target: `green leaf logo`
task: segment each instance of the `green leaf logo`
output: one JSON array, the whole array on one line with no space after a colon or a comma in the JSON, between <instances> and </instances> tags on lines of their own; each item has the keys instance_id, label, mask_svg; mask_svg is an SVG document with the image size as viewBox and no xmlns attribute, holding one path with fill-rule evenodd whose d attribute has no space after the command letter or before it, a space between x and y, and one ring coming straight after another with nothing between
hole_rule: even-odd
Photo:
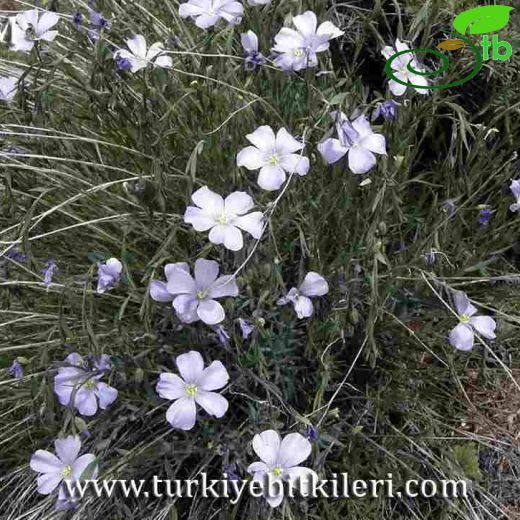
<instances>
[{"instance_id":1,"label":"green leaf logo","mask_svg":"<svg viewBox=\"0 0 520 520\"><path fill-rule=\"evenodd\" d=\"M509 23L510 12L514 9L510 6L492 5L490 6L483 6L468 10L461 13L454 19L453 24L455 30L461 34L483 34L496 32L505 27Z\"/></svg>"}]
</instances>

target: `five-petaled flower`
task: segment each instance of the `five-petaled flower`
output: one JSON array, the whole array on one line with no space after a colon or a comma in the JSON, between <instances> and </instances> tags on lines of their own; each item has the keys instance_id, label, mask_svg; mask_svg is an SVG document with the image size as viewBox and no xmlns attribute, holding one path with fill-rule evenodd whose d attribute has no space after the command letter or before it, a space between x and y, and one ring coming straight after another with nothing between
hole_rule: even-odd
<instances>
[{"instance_id":1,"label":"five-petaled flower","mask_svg":"<svg viewBox=\"0 0 520 520\"><path fill-rule=\"evenodd\" d=\"M402 81L411 85L428 86L428 81L426 77L411 71L410 67L417 72L424 73L425 69L420 65L414 53L410 49L408 45L397 39L395 44L395 48L390 46L385 46L382 52L383 56L388 60L398 52L407 51L411 51L399 56L392 61L391 67L394 72L395 77ZM406 91L408 87L390 78L389 85L390 91L397 96L402 96ZM418 88L412 87L418 92L423 95L428 95L430 90L423 88Z\"/></svg>"},{"instance_id":2,"label":"five-petaled flower","mask_svg":"<svg viewBox=\"0 0 520 520\"><path fill-rule=\"evenodd\" d=\"M42 40L47 42L51 42L56 38L58 31L50 29L56 25L59 20L59 15L50 11L44 11L39 18L38 9L34 9L20 13L11 19L11 50L18 51L28 52L32 50L36 42Z\"/></svg>"},{"instance_id":3,"label":"five-petaled flower","mask_svg":"<svg viewBox=\"0 0 520 520\"><path fill-rule=\"evenodd\" d=\"M177 356L175 361L181 377L172 373L161 373L156 388L160 397L174 401L169 407L166 413L166 419L175 429L190 430L194 426L196 419L196 404L202 407L209 415L220 418L225 414L228 409L229 403L224 397L213 391L223 388L228 382L229 376L223 364L219 361L214 361L205 369L202 356L196 350Z\"/></svg>"},{"instance_id":4,"label":"five-petaled flower","mask_svg":"<svg viewBox=\"0 0 520 520\"><path fill-rule=\"evenodd\" d=\"M488 339L495 339L495 335L496 323L493 318L486 316L476 316L477 310L471 303L465 293L461 291L457 291L454 295L454 300L455 306L460 322L449 334L449 338L450 344L460 351L468 351L473 348L475 332Z\"/></svg>"},{"instance_id":5,"label":"five-petaled flower","mask_svg":"<svg viewBox=\"0 0 520 520\"><path fill-rule=\"evenodd\" d=\"M229 24L234 25L240 23L243 15L243 6L240 2L233 0L189 0L179 6L179 15L184 18L189 17L193 18L196 24L199 28L206 29L213 26L221 19L226 20Z\"/></svg>"},{"instance_id":6,"label":"five-petaled flower","mask_svg":"<svg viewBox=\"0 0 520 520\"><path fill-rule=\"evenodd\" d=\"M312 450L311 443L299 433L290 433L282 439L275 430L268 430L254 436L253 441L253 449L262 461L252 463L246 470L253 475L253 480L262 482L264 497L272 508L279 506L283 500L283 481L289 482L292 486L296 486L305 493L311 483L317 476L313 470L299 465L309 457ZM269 490L268 482L274 483Z\"/></svg>"},{"instance_id":7,"label":"five-petaled flower","mask_svg":"<svg viewBox=\"0 0 520 520\"><path fill-rule=\"evenodd\" d=\"M386 140L383 135L374 133L368 120L363 114L351 122L343 113L334 113L333 116L337 119L336 128L338 139L333 138L329 138L318 145L318 149L322 156L328 164L332 164L338 161L348 153L348 164L351 171L355 174L363 174L369 172L376 164L376 158L375 154L386 155Z\"/></svg>"},{"instance_id":8,"label":"five-petaled flower","mask_svg":"<svg viewBox=\"0 0 520 520\"><path fill-rule=\"evenodd\" d=\"M243 238L241 230L248 232L257 240L261 237L263 229L263 212L249 212L254 206L254 200L245 192L234 192L224 199L205 186L192 193L192 201L197 205L187 207L184 216L184 221L192 225L196 231L209 231L209 240L216 245L223 244L228 250L237 251L243 249Z\"/></svg>"},{"instance_id":9,"label":"five-petaled flower","mask_svg":"<svg viewBox=\"0 0 520 520\"><path fill-rule=\"evenodd\" d=\"M327 294L329 290L328 284L322 276L315 272L309 272L305 277L301 285L297 288L294 287L290 289L286 296L279 299L277 303L279 305L285 305L291 302L299 319L312 316L314 309L313 304L310 298Z\"/></svg>"},{"instance_id":10,"label":"five-petaled flower","mask_svg":"<svg viewBox=\"0 0 520 520\"><path fill-rule=\"evenodd\" d=\"M510 189L511 191L516 200L516 202L512 204L511 204L510 208L509 208L511 212L520 212L520 180L514 180L511 182Z\"/></svg>"},{"instance_id":11,"label":"five-petaled flower","mask_svg":"<svg viewBox=\"0 0 520 520\"><path fill-rule=\"evenodd\" d=\"M172 58L164 53L164 47L162 43L158 42L154 43L148 49L145 37L139 34L126 41L129 50L123 49L118 50L113 54L117 65L121 70L121 63L128 63L130 67L130 71L134 73L150 65L161 68L168 68L172 66Z\"/></svg>"},{"instance_id":12,"label":"five-petaled flower","mask_svg":"<svg viewBox=\"0 0 520 520\"><path fill-rule=\"evenodd\" d=\"M307 68L315 67L318 63L317 54L318 53L328 50L330 40L340 36L344 33L329 21L325 22L317 26L317 17L311 10L304 13L293 17L292 21L297 30L285 27L274 37L275 44L272 50L278 54L274 60L275 64L284 70L291 70L298 71Z\"/></svg>"},{"instance_id":13,"label":"five-petaled flower","mask_svg":"<svg viewBox=\"0 0 520 520\"><path fill-rule=\"evenodd\" d=\"M285 128L281 128L275 136L271 126L260 126L253 133L246 135L246 139L254 145L242 149L237 156L237 165L242 166L252 171L260 169L258 180L258 185L265 190L271 191L279 189L286 180L286 173L296 173L301 176L306 175L309 169L309 159L295 152L301 151L305 145L291 136Z\"/></svg>"},{"instance_id":14,"label":"five-petaled flower","mask_svg":"<svg viewBox=\"0 0 520 520\"><path fill-rule=\"evenodd\" d=\"M56 455L45 450L37 450L33 455L30 462L31 469L39 474L37 478L37 491L41 494L47 495L53 492L63 481L67 481L71 484L81 479L88 467L90 473L89 478L96 478L98 469L95 455L89 453L78 457L81 447L80 437L72 435L62 439L56 439L54 442ZM60 495L63 495L61 488Z\"/></svg>"},{"instance_id":15,"label":"five-petaled flower","mask_svg":"<svg viewBox=\"0 0 520 520\"><path fill-rule=\"evenodd\" d=\"M104 263L98 263L98 274L97 293L102 294L110 290L119 282L123 267L121 262L116 258L110 258Z\"/></svg>"},{"instance_id":16,"label":"five-petaled flower","mask_svg":"<svg viewBox=\"0 0 520 520\"><path fill-rule=\"evenodd\" d=\"M105 371L90 370L82 356L77 353L71 353L65 359L66 366L60 368L54 380L54 390L60 403L65 406L70 405L73 399L73 405L82 415L89 416L95 415L98 409L98 401L100 409L105 409L114 402L117 397L118 393L116 389L101 381Z\"/></svg>"},{"instance_id":17,"label":"five-petaled flower","mask_svg":"<svg viewBox=\"0 0 520 520\"><path fill-rule=\"evenodd\" d=\"M209 325L214 325L224 320L225 312L221 304L215 300L226 296L237 297L239 290L233 275L218 276L219 272L219 264L215 261L197 258L194 269L194 279L190 274L188 264L181 262L166 265L164 269L167 283L152 279L150 290L150 295L155 301L164 302L171 301L178 317L183 323L191 323L200 320Z\"/></svg>"}]
</instances>

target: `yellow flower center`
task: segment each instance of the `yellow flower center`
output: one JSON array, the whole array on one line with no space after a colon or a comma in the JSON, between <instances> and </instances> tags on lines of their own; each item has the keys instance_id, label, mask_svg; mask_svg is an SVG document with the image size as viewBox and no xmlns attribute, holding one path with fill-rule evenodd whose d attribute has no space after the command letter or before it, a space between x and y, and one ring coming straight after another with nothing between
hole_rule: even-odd
<instances>
[{"instance_id":1,"label":"yellow flower center","mask_svg":"<svg viewBox=\"0 0 520 520\"><path fill-rule=\"evenodd\" d=\"M189 384L191 385L186 385L185 389L186 393L189 397L193 397L197 394L198 390L197 386L193 384Z\"/></svg>"},{"instance_id":2,"label":"yellow flower center","mask_svg":"<svg viewBox=\"0 0 520 520\"><path fill-rule=\"evenodd\" d=\"M303 57L305 54L303 50L304 49L297 48L293 50L293 55L296 57Z\"/></svg>"},{"instance_id":3,"label":"yellow flower center","mask_svg":"<svg viewBox=\"0 0 520 520\"><path fill-rule=\"evenodd\" d=\"M275 477L280 477L282 475L283 471L284 470L280 467L276 467L272 469L272 472Z\"/></svg>"},{"instance_id":4,"label":"yellow flower center","mask_svg":"<svg viewBox=\"0 0 520 520\"><path fill-rule=\"evenodd\" d=\"M85 382L84 387L89 390L91 390L95 388L95 383L94 379L89 379L89 380Z\"/></svg>"},{"instance_id":5,"label":"yellow flower center","mask_svg":"<svg viewBox=\"0 0 520 520\"><path fill-rule=\"evenodd\" d=\"M61 473L61 474L63 478L69 478L72 474L72 469L71 465L66 465L63 469Z\"/></svg>"},{"instance_id":6,"label":"yellow flower center","mask_svg":"<svg viewBox=\"0 0 520 520\"><path fill-rule=\"evenodd\" d=\"M270 164L274 166L278 165L279 161L279 159L277 155L275 154L273 154L270 159Z\"/></svg>"},{"instance_id":7,"label":"yellow flower center","mask_svg":"<svg viewBox=\"0 0 520 520\"><path fill-rule=\"evenodd\" d=\"M218 223L221 225L226 225L228 221L227 216L224 214L222 214L218 219Z\"/></svg>"},{"instance_id":8,"label":"yellow flower center","mask_svg":"<svg viewBox=\"0 0 520 520\"><path fill-rule=\"evenodd\" d=\"M199 290L201 291L197 291L196 295L198 300L200 301L205 299L207 295L207 290Z\"/></svg>"},{"instance_id":9,"label":"yellow flower center","mask_svg":"<svg viewBox=\"0 0 520 520\"><path fill-rule=\"evenodd\" d=\"M467 314L462 314L459 318L462 323L469 323L471 319Z\"/></svg>"}]
</instances>

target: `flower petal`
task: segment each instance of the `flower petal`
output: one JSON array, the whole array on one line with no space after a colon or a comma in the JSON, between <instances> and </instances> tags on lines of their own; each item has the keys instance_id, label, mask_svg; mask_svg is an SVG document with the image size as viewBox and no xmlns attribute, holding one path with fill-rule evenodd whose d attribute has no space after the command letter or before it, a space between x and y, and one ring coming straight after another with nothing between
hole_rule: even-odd
<instances>
[{"instance_id":1,"label":"flower petal","mask_svg":"<svg viewBox=\"0 0 520 520\"><path fill-rule=\"evenodd\" d=\"M222 197L218 194L209 189L206 185L193 193L191 197L192 201L199 207L205 210L206 214L221 214L224 209L224 201Z\"/></svg>"},{"instance_id":2,"label":"flower petal","mask_svg":"<svg viewBox=\"0 0 520 520\"><path fill-rule=\"evenodd\" d=\"M173 295L182 294L186 294L195 295L197 290L195 281L191 275L183 269L177 268L169 268L167 275L167 291Z\"/></svg>"},{"instance_id":3,"label":"flower petal","mask_svg":"<svg viewBox=\"0 0 520 520\"><path fill-rule=\"evenodd\" d=\"M174 296L167 291L167 287L165 283L161 281L157 280L151 280L150 287L150 295L153 300L159 302L169 302L173 300Z\"/></svg>"},{"instance_id":4,"label":"flower petal","mask_svg":"<svg viewBox=\"0 0 520 520\"><path fill-rule=\"evenodd\" d=\"M223 243L226 248L232 251L238 251L242 249L244 244L243 243L243 237L241 231L237 227L228 225L223 227L225 228L224 235L224 239Z\"/></svg>"},{"instance_id":5,"label":"flower petal","mask_svg":"<svg viewBox=\"0 0 520 520\"><path fill-rule=\"evenodd\" d=\"M482 336L488 339L492 339L496 338L495 331L496 327L496 323L494 319L488 316L475 316L471 318L470 322L474 329Z\"/></svg>"},{"instance_id":6,"label":"flower petal","mask_svg":"<svg viewBox=\"0 0 520 520\"><path fill-rule=\"evenodd\" d=\"M229 405L228 401L221 395L217 393L213 392L208 392L199 390L195 396L195 401L210 415L215 417L220 418L227 412Z\"/></svg>"},{"instance_id":7,"label":"flower petal","mask_svg":"<svg viewBox=\"0 0 520 520\"><path fill-rule=\"evenodd\" d=\"M180 295L176 297L173 301L173 306L179 319L184 323L191 323L199 320L197 312L198 302L195 296L191 295Z\"/></svg>"},{"instance_id":8,"label":"flower petal","mask_svg":"<svg viewBox=\"0 0 520 520\"><path fill-rule=\"evenodd\" d=\"M279 434L273 430L267 430L260 434L256 434L253 439L252 445L255 452L263 462L264 462L269 466L275 465L278 461L278 457L281 441Z\"/></svg>"},{"instance_id":9,"label":"flower petal","mask_svg":"<svg viewBox=\"0 0 520 520\"><path fill-rule=\"evenodd\" d=\"M258 52L258 36L252 31L250 30L245 33L241 34L241 43L245 51L249 53L254 52Z\"/></svg>"},{"instance_id":10,"label":"flower petal","mask_svg":"<svg viewBox=\"0 0 520 520\"><path fill-rule=\"evenodd\" d=\"M328 164L332 164L338 161L348 152L349 148L343 146L339 140L333 138L329 138L322 142L318 144L318 150L324 159Z\"/></svg>"},{"instance_id":11,"label":"flower petal","mask_svg":"<svg viewBox=\"0 0 520 520\"><path fill-rule=\"evenodd\" d=\"M234 220L234 224L241 229L251 234L255 239L259 239L262 235L262 232L264 227L263 212L252 212L251 214L245 215L239 217Z\"/></svg>"},{"instance_id":12,"label":"flower petal","mask_svg":"<svg viewBox=\"0 0 520 520\"><path fill-rule=\"evenodd\" d=\"M60 473L47 473L37 477L37 489L38 493L46 495L52 493L60 483L62 481L62 477Z\"/></svg>"},{"instance_id":13,"label":"flower petal","mask_svg":"<svg viewBox=\"0 0 520 520\"><path fill-rule=\"evenodd\" d=\"M205 391L211 391L223 388L229 382L229 375L223 364L219 361L213 361L208 367L204 369L198 381L199 388Z\"/></svg>"},{"instance_id":14,"label":"flower petal","mask_svg":"<svg viewBox=\"0 0 520 520\"><path fill-rule=\"evenodd\" d=\"M284 437L281 443L278 458L278 463L285 468L289 468L297 465L304 461L310 456L312 449L311 443L299 433L291 433Z\"/></svg>"},{"instance_id":15,"label":"flower petal","mask_svg":"<svg viewBox=\"0 0 520 520\"><path fill-rule=\"evenodd\" d=\"M472 305L469 299L466 294L462 291L456 291L453 296L456 310L458 315L460 316L464 314L468 316L472 316L477 313L477 309Z\"/></svg>"},{"instance_id":16,"label":"flower petal","mask_svg":"<svg viewBox=\"0 0 520 520\"><path fill-rule=\"evenodd\" d=\"M63 469L64 463L55 455L45 450L37 450L32 456L30 462L30 466L32 470L41 473L59 473Z\"/></svg>"},{"instance_id":17,"label":"flower petal","mask_svg":"<svg viewBox=\"0 0 520 520\"><path fill-rule=\"evenodd\" d=\"M470 327L463 323L459 323L449 334L449 341L452 346L459 350L464 351L468 351L473 348L474 340L474 335L473 331Z\"/></svg>"},{"instance_id":18,"label":"flower petal","mask_svg":"<svg viewBox=\"0 0 520 520\"><path fill-rule=\"evenodd\" d=\"M96 386L96 393L99 400L99 407L104 410L109 406L117 399L118 391L114 388L103 382L99 382Z\"/></svg>"},{"instance_id":19,"label":"flower petal","mask_svg":"<svg viewBox=\"0 0 520 520\"><path fill-rule=\"evenodd\" d=\"M81 415L92 416L96 414L98 407L96 396L93 390L85 388L85 386L81 386L77 391L75 395L74 405L78 410Z\"/></svg>"},{"instance_id":20,"label":"flower petal","mask_svg":"<svg viewBox=\"0 0 520 520\"><path fill-rule=\"evenodd\" d=\"M96 459L95 455L91 454L84 454L75 461L72 465L72 480L80 480L85 478L84 474L90 464L92 464ZM95 480L99 468L96 465L91 474L85 476Z\"/></svg>"},{"instance_id":21,"label":"flower petal","mask_svg":"<svg viewBox=\"0 0 520 520\"><path fill-rule=\"evenodd\" d=\"M70 435L65 438L61 439L57 439L54 441L55 449L57 455L62 462L66 465L72 465L77 458L81 447L81 441L78 435Z\"/></svg>"},{"instance_id":22,"label":"flower petal","mask_svg":"<svg viewBox=\"0 0 520 520\"><path fill-rule=\"evenodd\" d=\"M254 202L251 196L244 192L240 192L238 191L231 194L225 198L224 205L226 215L242 215L246 213L254 207Z\"/></svg>"},{"instance_id":23,"label":"flower petal","mask_svg":"<svg viewBox=\"0 0 520 520\"><path fill-rule=\"evenodd\" d=\"M282 186L286 179L286 175L283 169L279 166L269 165L261 168L257 181L259 186L263 189L268 191L272 191L277 190Z\"/></svg>"},{"instance_id":24,"label":"flower petal","mask_svg":"<svg viewBox=\"0 0 520 520\"><path fill-rule=\"evenodd\" d=\"M315 35L317 26L317 19L315 14L311 11L307 11L302 14L297 16L294 16L292 20L297 29L300 33L306 37L311 37Z\"/></svg>"},{"instance_id":25,"label":"flower petal","mask_svg":"<svg viewBox=\"0 0 520 520\"><path fill-rule=\"evenodd\" d=\"M267 153L272 152L275 148L275 134L270 126L265 125L259 127L252 133L246 135L246 139L257 148L263 152Z\"/></svg>"},{"instance_id":26,"label":"flower petal","mask_svg":"<svg viewBox=\"0 0 520 520\"><path fill-rule=\"evenodd\" d=\"M217 301L210 299L206 299L200 303L197 309L197 313L199 317L202 321L208 325L214 325L223 321L225 317L225 313L223 307Z\"/></svg>"},{"instance_id":27,"label":"flower petal","mask_svg":"<svg viewBox=\"0 0 520 520\"><path fill-rule=\"evenodd\" d=\"M196 407L194 399L186 397L182 397L173 403L168 409L166 413L166 420L175 428L186 430L190 430L194 426L196 419Z\"/></svg>"},{"instance_id":28,"label":"flower petal","mask_svg":"<svg viewBox=\"0 0 520 520\"><path fill-rule=\"evenodd\" d=\"M126 43L131 52L138 58L142 59L142 60L146 59L147 50L147 46L146 41L143 35L138 34L132 38L127 40Z\"/></svg>"},{"instance_id":29,"label":"flower petal","mask_svg":"<svg viewBox=\"0 0 520 520\"><path fill-rule=\"evenodd\" d=\"M362 174L366 173L372 169L376 164L376 159L373 153L366 149L359 147L355 148L350 148L348 155L348 161L350 170L355 174Z\"/></svg>"},{"instance_id":30,"label":"flower petal","mask_svg":"<svg viewBox=\"0 0 520 520\"><path fill-rule=\"evenodd\" d=\"M294 309L299 319L307 318L313 316L314 308L311 299L303 295L298 296L293 302Z\"/></svg>"},{"instance_id":31,"label":"flower petal","mask_svg":"<svg viewBox=\"0 0 520 520\"><path fill-rule=\"evenodd\" d=\"M184 218L184 222L192 225L195 230L199 232L203 232L209 230L216 224L217 220L214 216L211 216L208 212L197 207L192 206L188 206L185 211Z\"/></svg>"},{"instance_id":32,"label":"flower petal","mask_svg":"<svg viewBox=\"0 0 520 520\"><path fill-rule=\"evenodd\" d=\"M232 275L225 275L218 278L208 289L208 297L213 299L224 297L234 297L238 296L239 292L235 277Z\"/></svg>"},{"instance_id":33,"label":"flower petal","mask_svg":"<svg viewBox=\"0 0 520 520\"><path fill-rule=\"evenodd\" d=\"M204 362L200 353L196 351L189 351L189 352L178 356L175 361L180 374L186 384L196 384L202 374L204 367Z\"/></svg>"},{"instance_id":34,"label":"flower petal","mask_svg":"<svg viewBox=\"0 0 520 520\"><path fill-rule=\"evenodd\" d=\"M307 175L310 167L310 163L308 158L297 154L290 154L282 157L280 163L281 167L288 173L296 173L301 176Z\"/></svg>"},{"instance_id":35,"label":"flower petal","mask_svg":"<svg viewBox=\"0 0 520 520\"><path fill-rule=\"evenodd\" d=\"M55 25L58 23L60 17L57 13L50 11L44 11L41 15L37 25L37 36L40 37Z\"/></svg>"},{"instance_id":36,"label":"flower petal","mask_svg":"<svg viewBox=\"0 0 520 520\"><path fill-rule=\"evenodd\" d=\"M219 271L219 264L215 261L203 259L196 259L194 271L197 290L204 290L208 288L217 278Z\"/></svg>"},{"instance_id":37,"label":"flower petal","mask_svg":"<svg viewBox=\"0 0 520 520\"><path fill-rule=\"evenodd\" d=\"M237 156L236 162L238 167L243 166L249 170L256 170L260 168L265 164L264 153L257 148L253 146L248 146L240 151Z\"/></svg>"},{"instance_id":38,"label":"flower petal","mask_svg":"<svg viewBox=\"0 0 520 520\"><path fill-rule=\"evenodd\" d=\"M383 155L386 155L386 138L382 135L373 133L364 137L361 141L361 146L371 151L371 152Z\"/></svg>"},{"instance_id":39,"label":"flower petal","mask_svg":"<svg viewBox=\"0 0 520 520\"><path fill-rule=\"evenodd\" d=\"M309 272L305 277L302 283L299 288L300 293L306 296L321 296L327 294L329 290L328 284L324 278L319 274L315 272Z\"/></svg>"},{"instance_id":40,"label":"flower petal","mask_svg":"<svg viewBox=\"0 0 520 520\"><path fill-rule=\"evenodd\" d=\"M301 142L294 138L285 128L281 128L277 133L275 142L275 146L276 152L280 155L285 155L294 153L303 149L305 145Z\"/></svg>"},{"instance_id":41,"label":"flower petal","mask_svg":"<svg viewBox=\"0 0 520 520\"><path fill-rule=\"evenodd\" d=\"M186 395L185 383L178 375L170 373L161 373L159 376L159 380L156 386L156 390L160 397L171 400L175 400L180 398Z\"/></svg>"}]
</instances>

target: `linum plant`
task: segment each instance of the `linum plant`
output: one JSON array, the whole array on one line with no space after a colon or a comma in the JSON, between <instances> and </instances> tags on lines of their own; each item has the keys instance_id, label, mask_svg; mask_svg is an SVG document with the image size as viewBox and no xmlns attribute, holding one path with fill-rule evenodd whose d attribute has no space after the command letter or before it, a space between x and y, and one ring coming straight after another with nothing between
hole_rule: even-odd
<instances>
[{"instance_id":1,"label":"linum plant","mask_svg":"<svg viewBox=\"0 0 520 520\"><path fill-rule=\"evenodd\" d=\"M45 1L41 12L20 15L10 47L8 31L0 48L1 172L0 250L0 498L3 519L34 518L210 518L222 513L228 518L424 519L513 518L514 508L507 492L493 496L492 480L504 455L512 452L515 427L494 424L475 397L511 388L511 402L517 402L518 304L518 145L519 139L517 54L508 62L489 64L474 81L455 90L405 91L390 84L383 70L388 48L432 46L448 32L454 15L469 3L379 2L207 1ZM468 478L473 483L465 499L379 498L354 500L243 498L235 505L200 498L178 500L88 496L78 502L63 495L63 479L188 479L204 471L212 478L261 478L268 472L283 480L294 470L326 477L346 471L354 478L385 479L390 472L399 491L406 479ZM471 68L470 55L462 51L453 58L455 73ZM417 56L420 67L434 68L428 57ZM510 38L518 37L513 13ZM257 440L274 439L274 449ZM511 417L496 409L490 417ZM294 443L302 453L291 459Z\"/></svg>"}]
</instances>

